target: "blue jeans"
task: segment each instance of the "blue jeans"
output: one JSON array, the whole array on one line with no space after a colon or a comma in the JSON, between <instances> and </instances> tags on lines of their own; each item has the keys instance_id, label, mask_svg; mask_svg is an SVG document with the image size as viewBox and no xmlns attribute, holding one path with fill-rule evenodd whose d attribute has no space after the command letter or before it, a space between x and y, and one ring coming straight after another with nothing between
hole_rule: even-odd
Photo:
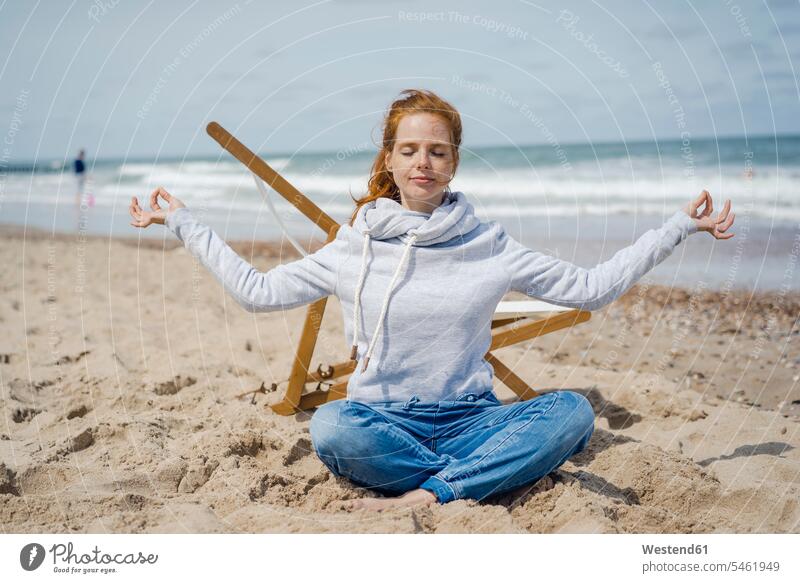
<instances>
[{"instance_id":1,"label":"blue jeans","mask_svg":"<svg viewBox=\"0 0 800 583\"><path fill-rule=\"evenodd\" d=\"M560 391L544 394L530 400L503 405L491 390L479 395L468 393L455 400L421 403L416 395L405 402L364 403L342 399L326 403L318 408L310 421L310 433L315 452L331 472L384 495L395 496L419 488L431 491L440 503L465 498L480 500L488 496L505 492L536 481L558 467L586 446L594 430L594 413L587 399L577 392Z\"/></svg>"}]
</instances>

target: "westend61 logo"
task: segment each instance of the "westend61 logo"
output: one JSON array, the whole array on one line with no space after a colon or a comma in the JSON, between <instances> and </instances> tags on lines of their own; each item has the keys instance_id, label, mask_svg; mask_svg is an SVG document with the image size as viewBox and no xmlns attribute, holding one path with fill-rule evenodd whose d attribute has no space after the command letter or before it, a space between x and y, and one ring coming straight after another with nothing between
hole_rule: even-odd
<instances>
[{"instance_id":1,"label":"westend61 logo","mask_svg":"<svg viewBox=\"0 0 800 583\"><path fill-rule=\"evenodd\" d=\"M73 543L70 542L66 544L54 544L46 553L44 548L41 544L35 543L26 544L20 551L20 563L22 568L27 571L33 571L40 567L44 561L48 552L52 558L55 573L100 573L104 574L117 572L117 568L106 565L114 565L156 564L158 558L158 554L128 553L105 554L96 546L87 553L78 554L73 551Z\"/></svg>"}]
</instances>

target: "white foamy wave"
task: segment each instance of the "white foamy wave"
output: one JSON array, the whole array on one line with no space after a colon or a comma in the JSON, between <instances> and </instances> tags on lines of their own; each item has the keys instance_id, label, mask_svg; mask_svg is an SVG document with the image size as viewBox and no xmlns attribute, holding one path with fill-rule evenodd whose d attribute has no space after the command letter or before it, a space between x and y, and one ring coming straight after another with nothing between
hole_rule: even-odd
<instances>
[{"instance_id":1,"label":"white foamy wave","mask_svg":"<svg viewBox=\"0 0 800 583\"><path fill-rule=\"evenodd\" d=\"M120 176L135 176L148 177L163 171L171 173L183 173L199 175L212 175L221 173L228 174L244 174L242 164L237 161L225 160L213 161L156 162L148 163L124 163L119 166L118 172ZM276 171L284 170L290 165L291 158L276 158L264 160Z\"/></svg>"},{"instance_id":2,"label":"white foamy wave","mask_svg":"<svg viewBox=\"0 0 800 583\"><path fill-rule=\"evenodd\" d=\"M577 163L568 169L551 165L480 167L464 164L450 187L464 192L477 211L488 217L635 214L663 215L683 206L704 188L711 192L719 209L724 199L731 199L736 213L741 215L745 210L759 219L796 222L800 213L800 169L796 166L758 166L753 177L743 177L737 165L698 165L693 168L694 175L688 175L679 160L610 158L597 161ZM94 196L96 206L126 209L130 198L135 195L146 207L151 190L161 185L190 206L200 206L218 211L269 214L249 171L237 161L226 158L218 160L167 161L154 163L126 162L96 166L89 174L87 188ZM357 198L366 194L368 174L355 172L359 167L334 167L321 174L312 171L319 166L318 158L283 157L266 160L284 177L328 213L348 218L354 207L350 194ZM77 185L74 175L66 173L11 174L4 178L1 201L11 204L74 204ZM298 212L276 192L270 191L276 205L288 216Z\"/></svg>"},{"instance_id":3,"label":"white foamy wave","mask_svg":"<svg viewBox=\"0 0 800 583\"><path fill-rule=\"evenodd\" d=\"M706 189L716 198L739 200L775 201L791 203L799 200L800 179L794 178L788 172L775 175L762 175L747 179L740 176L698 175L690 179L681 176L625 178L603 179L599 177L579 179L573 176L554 176L550 174L542 174L537 177L521 176L513 172L494 178L479 175L466 177L456 177L452 186L454 190L461 190L469 196L488 198L555 199L579 199L600 201L612 197L625 198L631 201L642 200L689 200L697 196L702 189Z\"/></svg>"}]
</instances>

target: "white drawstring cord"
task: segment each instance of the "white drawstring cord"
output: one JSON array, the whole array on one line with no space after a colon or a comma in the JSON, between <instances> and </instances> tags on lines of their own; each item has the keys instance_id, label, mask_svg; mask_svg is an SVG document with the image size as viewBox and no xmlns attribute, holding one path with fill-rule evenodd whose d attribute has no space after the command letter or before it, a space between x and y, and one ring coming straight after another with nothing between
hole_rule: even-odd
<instances>
[{"instance_id":1,"label":"white drawstring cord","mask_svg":"<svg viewBox=\"0 0 800 583\"><path fill-rule=\"evenodd\" d=\"M356 287L354 299L353 326L353 339L350 360L357 360L358 323L359 319L358 315L360 306L360 296L365 278L366 272L366 265L367 253L369 245L370 229L364 230L364 239L362 249L362 258L361 269L358 282Z\"/></svg>"},{"instance_id":2,"label":"white drawstring cord","mask_svg":"<svg viewBox=\"0 0 800 583\"><path fill-rule=\"evenodd\" d=\"M410 254L410 250L417 238L416 234L410 236L405 248L403 255L392 280L385 295L380 316L374 333L365 357L361 372L363 373L367 367L372 353L377 341L379 334L382 329L391 293L400 274L407 261Z\"/></svg>"}]
</instances>

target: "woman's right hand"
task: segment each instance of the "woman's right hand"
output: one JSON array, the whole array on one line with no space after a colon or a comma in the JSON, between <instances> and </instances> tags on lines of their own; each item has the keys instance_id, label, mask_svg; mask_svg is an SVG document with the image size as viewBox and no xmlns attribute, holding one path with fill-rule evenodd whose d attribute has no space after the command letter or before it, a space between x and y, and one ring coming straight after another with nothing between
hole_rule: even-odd
<instances>
[{"instance_id":1,"label":"woman's right hand","mask_svg":"<svg viewBox=\"0 0 800 583\"><path fill-rule=\"evenodd\" d=\"M185 206L178 198L171 195L162 187L158 187L150 194L150 203L151 211L146 211L139 206L138 199L134 196L129 207L129 211L134 220L130 224L136 227L145 228L151 224L164 224L168 213L179 208L185 208ZM157 202L160 195L169 205L168 209L164 210Z\"/></svg>"}]
</instances>

